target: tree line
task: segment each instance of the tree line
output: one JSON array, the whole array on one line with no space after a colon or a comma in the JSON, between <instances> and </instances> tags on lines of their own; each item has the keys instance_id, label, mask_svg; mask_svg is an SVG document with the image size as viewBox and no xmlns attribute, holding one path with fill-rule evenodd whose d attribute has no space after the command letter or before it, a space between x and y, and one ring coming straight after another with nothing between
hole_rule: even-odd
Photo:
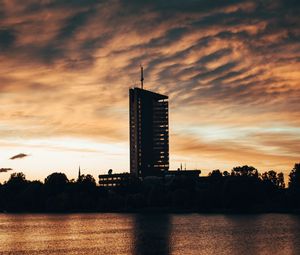
<instances>
[{"instance_id":1,"label":"tree line","mask_svg":"<svg viewBox=\"0 0 300 255\"><path fill-rule=\"evenodd\" d=\"M146 178L142 181L138 179L125 186L111 187L101 187L97 185L94 177L88 174L79 176L77 180L69 180L65 174L56 172L48 176L43 182L26 180L24 173L12 173L8 181L0 185L0 212L110 212L114 211L121 212L130 212L156 210L168 212L179 211L202 212L300 212L300 162L291 170L287 187L285 187L284 174L271 170L260 174L257 169L251 166L241 166L233 168L230 172L226 171L214 170L206 177L192 178L183 175L160 178Z\"/></svg>"}]
</instances>

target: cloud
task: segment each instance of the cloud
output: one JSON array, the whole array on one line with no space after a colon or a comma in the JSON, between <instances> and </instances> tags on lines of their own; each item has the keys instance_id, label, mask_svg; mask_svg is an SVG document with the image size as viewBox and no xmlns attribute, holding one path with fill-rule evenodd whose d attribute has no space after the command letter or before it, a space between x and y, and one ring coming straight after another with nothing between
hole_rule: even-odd
<instances>
[{"instance_id":1,"label":"cloud","mask_svg":"<svg viewBox=\"0 0 300 255\"><path fill-rule=\"evenodd\" d=\"M130 1L124 0L102 1L89 0L55 1L39 1L31 0L21 5L16 1L3 1L0 16L0 75L1 109L0 138L6 141L67 137L84 138L115 143L128 141L128 88L139 83L139 64L143 64L145 68L145 88L170 95L170 128L176 130L170 138L174 146L181 143L176 134L178 130L184 134L189 133L189 129L198 130L193 135L196 140L205 143L208 130L227 129L234 130L239 136L232 135L218 142L210 143L202 149L197 145L193 151L218 159L226 157L231 160L239 151L245 155L261 158L273 164L282 156L286 165L298 154L298 134L292 133L283 140L267 137L264 131L271 127L285 127L289 129L300 128L300 86L299 7L298 1L253 1L249 0L215 1L175 1ZM274 147L283 149L273 160ZM248 149L255 139L259 147ZM238 151L228 149L239 144ZM176 151L184 153L182 149L175 147Z\"/></svg>"},{"instance_id":2,"label":"cloud","mask_svg":"<svg viewBox=\"0 0 300 255\"><path fill-rule=\"evenodd\" d=\"M0 173L7 172L13 170L12 168L0 168Z\"/></svg>"},{"instance_id":3,"label":"cloud","mask_svg":"<svg viewBox=\"0 0 300 255\"><path fill-rule=\"evenodd\" d=\"M58 39L63 40L61 39L66 39L71 37L75 34L76 30L85 25L88 19L94 12L93 8L89 10L87 10L81 11L68 18L68 19L65 23L65 24L60 30L58 35Z\"/></svg>"},{"instance_id":4,"label":"cloud","mask_svg":"<svg viewBox=\"0 0 300 255\"><path fill-rule=\"evenodd\" d=\"M23 158L29 156L29 155L22 153L15 155L9 159L13 160Z\"/></svg>"},{"instance_id":5,"label":"cloud","mask_svg":"<svg viewBox=\"0 0 300 255\"><path fill-rule=\"evenodd\" d=\"M0 27L0 52L6 50L11 47L12 47L15 42L16 38L14 31L11 29L1 29Z\"/></svg>"},{"instance_id":6,"label":"cloud","mask_svg":"<svg viewBox=\"0 0 300 255\"><path fill-rule=\"evenodd\" d=\"M238 165L249 164L256 166L261 170L267 170L270 168L283 171L287 173L293 162L297 162L299 158L293 147L288 143L283 142L281 143L271 143L272 149L265 142L261 143L242 144L242 143L230 140L220 139L217 141L208 141L189 135L178 135L176 142L173 146L173 151L174 155L180 155L192 158L195 162L210 161L214 165L223 169L227 167L231 168ZM280 149L284 148L284 150Z\"/></svg>"}]
</instances>

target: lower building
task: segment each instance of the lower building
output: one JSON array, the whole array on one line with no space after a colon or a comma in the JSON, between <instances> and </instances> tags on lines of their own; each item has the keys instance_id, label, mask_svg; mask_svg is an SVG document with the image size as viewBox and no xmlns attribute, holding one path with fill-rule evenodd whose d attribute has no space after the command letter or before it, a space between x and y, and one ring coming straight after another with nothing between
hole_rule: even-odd
<instances>
[{"instance_id":1,"label":"lower building","mask_svg":"<svg viewBox=\"0 0 300 255\"><path fill-rule=\"evenodd\" d=\"M107 174L99 175L99 186L104 187L114 187L127 186L134 183L136 181L136 177L129 173L118 173L116 174Z\"/></svg>"},{"instance_id":2,"label":"lower building","mask_svg":"<svg viewBox=\"0 0 300 255\"><path fill-rule=\"evenodd\" d=\"M166 175L177 176L183 176L191 178L199 178L200 174L201 174L201 170L168 170L170 171L166 172Z\"/></svg>"}]
</instances>

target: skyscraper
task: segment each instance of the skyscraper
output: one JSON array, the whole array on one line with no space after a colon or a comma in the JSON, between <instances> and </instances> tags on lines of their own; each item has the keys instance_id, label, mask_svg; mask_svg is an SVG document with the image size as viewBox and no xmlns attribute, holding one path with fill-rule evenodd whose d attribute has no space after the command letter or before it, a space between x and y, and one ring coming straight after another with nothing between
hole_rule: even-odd
<instances>
[{"instance_id":1,"label":"skyscraper","mask_svg":"<svg viewBox=\"0 0 300 255\"><path fill-rule=\"evenodd\" d=\"M169 136L168 113L168 96L163 95L139 88L133 88L129 90L130 116L130 172L136 176L142 177L149 176L155 176L159 175L164 171L168 171L169 167ZM143 75L141 80L143 88Z\"/></svg>"}]
</instances>

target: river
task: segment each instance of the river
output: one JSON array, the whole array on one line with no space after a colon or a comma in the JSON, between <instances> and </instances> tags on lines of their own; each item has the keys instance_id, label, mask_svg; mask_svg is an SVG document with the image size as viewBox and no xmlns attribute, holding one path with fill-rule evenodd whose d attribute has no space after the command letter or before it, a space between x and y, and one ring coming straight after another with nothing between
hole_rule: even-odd
<instances>
[{"instance_id":1,"label":"river","mask_svg":"<svg viewBox=\"0 0 300 255\"><path fill-rule=\"evenodd\" d=\"M0 214L0 254L86 254L90 255L97 254L125 254L146 255L150 254L169 255L228 254L232 255L259 254L300 254L300 216L285 214L240 215L182 214L57 214Z\"/></svg>"}]
</instances>

